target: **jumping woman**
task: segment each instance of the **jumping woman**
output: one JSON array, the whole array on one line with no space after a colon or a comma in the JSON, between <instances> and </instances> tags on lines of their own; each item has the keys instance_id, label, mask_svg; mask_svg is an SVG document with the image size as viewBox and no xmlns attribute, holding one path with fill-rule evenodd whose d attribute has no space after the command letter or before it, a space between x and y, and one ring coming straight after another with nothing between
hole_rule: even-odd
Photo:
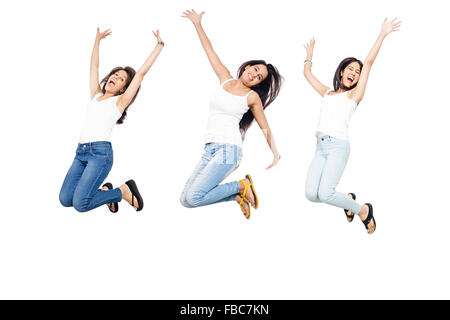
<instances>
[{"instance_id":1,"label":"jumping woman","mask_svg":"<svg viewBox=\"0 0 450 320\"><path fill-rule=\"evenodd\" d=\"M369 53L364 63L355 58L346 58L339 65L335 73L333 84L334 88L330 89L321 83L311 72L313 52L315 43L314 38L305 46L307 57L304 64L304 75L313 88L323 97L318 128L316 133L317 139L317 146L315 155L308 172L306 184L306 197L312 202L321 202L338 207L343 208L349 222L353 221L354 215L358 214L370 235L375 231L376 225L372 205L368 203L362 206L355 201L356 195L352 193L346 195L336 192L336 188L342 175L350 153L350 145L348 139L348 125L351 117L363 98L370 71L386 36L392 32L399 30L401 22L394 20L387 22L386 18L382 25L381 31L375 43Z\"/></svg>"},{"instance_id":2,"label":"jumping woman","mask_svg":"<svg viewBox=\"0 0 450 320\"><path fill-rule=\"evenodd\" d=\"M219 185L227 176L237 169L242 158L242 144L245 133L255 119L262 130L273 154L273 160L268 169L276 165L280 158L268 123L263 110L274 101L280 90L282 79L276 68L262 60L255 60L246 62L239 67L237 80L233 78L228 69L224 66L215 52L202 26L201 21L204 12L198 14L193 10L186 10L182 17L190 19L194 26L211 65L220 81L220 85L211 97L209 116L205 141L205 153L186 184L180 200L184 207L193 208L226 201L237 201L246 218L249 219L251 214L250 205L256 209L258 208L258 199L250 174L241 180Z\"/></svg>"},{"instance_id":3,"label":"jumping woman","mask_svg":"<svg viewBox=\"0 0 450 320\"><path fill-rule=\"evenodd\" d=\"M124 198L136 211L141 211L144 205L143 200L135 183L132 179L114 190L112 183L105 183L100 190L100 186L112 168L113 162L113 152L111 142L111 134L115 124L122 124L127 114L128 107L134 102L139 90L142 80L159 55L164 45L160 36L159 31L153 32L158 41L156 46L137 73L132 67L116 67L99 82L98 70L99 66L99 51L100 41L111 34L110 29L101 33L97 27L97 33L91 58L90 73L90 86L91 100L88 106L84 124L74 160L66 176L59 196L61 204L66 207L73 207L80 212L87 212L107 203L111 212L118 212L118 203Z\"/></svg>"}]
</instances>

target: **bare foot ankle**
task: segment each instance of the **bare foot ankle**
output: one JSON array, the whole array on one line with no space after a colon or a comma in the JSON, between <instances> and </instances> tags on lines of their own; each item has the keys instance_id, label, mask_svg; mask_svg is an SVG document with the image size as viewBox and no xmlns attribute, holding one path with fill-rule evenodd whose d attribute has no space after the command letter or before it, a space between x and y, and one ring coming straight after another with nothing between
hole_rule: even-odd
<instances>
[{"instance_id":1,"label":"bare foot ankle","mask_svg":"<svg viewBox=\"0 0 450 320\"><path fill-rule=\"evenodd\" d=\"M365 206L362 206L361 212L358 214L361 220L362 221L364 222L367 218L369 214L369 209L368 205L363 205ZM367 230L369 234L371 234L375 232L375 226L374 219L372 218L367 226Z\"/></svg>"},{"instance_id":2,"label":"bare foot ankle","mask_svg":"<svg viewBox=\"0 0 450 320\"><path fill-rule=\"evenodd\" d=\"M251 187L248 187L246 192L245 197L251 204L254 208L255 206L255 198L252 190ZM239 193L242 194L244 193L245 187L243 183L241 182L239 182L240 190L239 188ZM250 185L250 181L246 178L247 179L243 179L246 185Z\"/></svg>"},{"instance_id":3,"label":"bare foot ankle","mask_svg":"<svg viewBox=\"0 0 450 320\"><path fill-rule=\"evenodd\" d=\"M345 213L347 214L347 218L348 222L352 222L354 217L354 213L351 211L349 210ZM348 195L352 200L353 198L352 194L348 194ZM352 217L349 217L350 216Z\"/></svg>"},{"instance_id":4,"label":"bare foot ankle","mask_svg":"<svg viewBox=\"0 0 450 320\"><path fill-rule=\"evenodd\" d=\"M114 204L112 203L108 203L106 204L110 210L114 210L115 208L114 209ZM100 189L103 191L108 191L109 189L108 187L104 186Z\"/></svg>"},{"instance_id":5,"label":"bare foot ankle","mask_svg":"<svg viewBox=\"0 0 450 320\"><path fill-rule=\"evenodd\" d=\"M244 200L240 206L241 208L241 210L245 217L248 219L250 218L250 207L247 201ZM241 203L242 199L243 198L239 195L237 195L236 197L236 201L239 205Z\"/></svg>"},{"instance_id":6,"label":"bare foot ankle","mask_svg":"<svg viewBox=\"0 0 450 320\"><path fill-rule=\"evenodd\" d=\"M120 186L120 189L122 193L122 199L124 199L126 201L136 209L134 210L137 210L139 205L136 200L135 202L134 200L134 204L132 205L133 201L132 200L132 196L133 198L131 191L127 185L125 184L124 184Z\"/></svg>"}]
</instances>

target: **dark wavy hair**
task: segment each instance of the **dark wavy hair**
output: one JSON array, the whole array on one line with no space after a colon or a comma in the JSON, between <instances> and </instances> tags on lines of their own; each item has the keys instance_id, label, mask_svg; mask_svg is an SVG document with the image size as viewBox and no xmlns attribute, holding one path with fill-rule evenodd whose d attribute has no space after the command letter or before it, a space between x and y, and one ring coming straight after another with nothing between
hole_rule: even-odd
<instances>
[{"instance_id":1,"label":"dark wavy hair","mask_svg":"<svg viewBox=\"0 0 450 320\"><path fill-rule=\"evenodd\" d=\"M125 86L123 87L122 91L118 92L115 96L121 95L124 91L125 92L128 87L133 79L136 73L136 71L131 67L128 66L124 67L117 67L111 70L111 72L101 80L100 85L103 94L107 93L106 92L106 85L108 80L110 76L117 72L122 70L126 72L127 73L127 77ZM131 104L135 101L137 95L140 89L140 87L139 87L136 93L131 101L122 114L122 116L118 119L117 124L122 124L127 115L127 110Z\"/></svg>"},{"instance_id":2,"label":"dark wavy hair","mask_svg":"<svg viewBox=\"0 0 450 320\"><path fill-rule=\"evenodd\" d=\"M238 74L238 78L240 78L244 72L246 67L261 64L267 67L268 72L268 76L259 84L250 88L256 92L259 96L262 102L264 109L268 107L276 98L279 94L283 79L276 67L271 64L267 64L264 60L252 60L244 63L239 67ZM243 137L248 129L251 125L254 119L254 114L250 110L244 114L239 124L241 133Z\"/></svg>"},{"instance_id":3,"label":"dark wavy hair","mask_svg":"<svg viewBox=\"0 0 450 320\"><path fill-rule=\"evenodd\" d=\"M356 87L357 83L350 87L347 87L343 86L341 82L342 78L341 74L348 65L353 62L357 62L360 66L361 71L363 67L363 63L359 60L353 57L348 57L341 61L341 62L336 70L333 81L334 90L337 91L340 89L342 89L346 91L350 90Z\"/></svg>"}]
</instances>

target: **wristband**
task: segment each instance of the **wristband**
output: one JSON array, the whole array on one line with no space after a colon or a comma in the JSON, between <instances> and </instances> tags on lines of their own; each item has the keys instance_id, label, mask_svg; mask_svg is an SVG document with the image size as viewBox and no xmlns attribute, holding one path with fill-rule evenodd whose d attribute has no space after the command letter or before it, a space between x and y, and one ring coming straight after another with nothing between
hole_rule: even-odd
<instances>
[{"instance_id":1,"label":"wristband","mask_svg":"<svg viewBox=\"0 0 450 320\"><path fill-rule=\"evenodd\" d=\"M312 65L312 61L309 59L305 59L304 64L309 63Z\"/></svg>"},{"instance_id":2,"label":"wristband","mask_svg":"<svg viewBox=\"0 0 450 320\"><path fill-rule=\"evenodd\" d=\"M158 45L159 44L163 46L165 46L165 43L162 41L158 41Z\"/></svg>"}]
</instances>

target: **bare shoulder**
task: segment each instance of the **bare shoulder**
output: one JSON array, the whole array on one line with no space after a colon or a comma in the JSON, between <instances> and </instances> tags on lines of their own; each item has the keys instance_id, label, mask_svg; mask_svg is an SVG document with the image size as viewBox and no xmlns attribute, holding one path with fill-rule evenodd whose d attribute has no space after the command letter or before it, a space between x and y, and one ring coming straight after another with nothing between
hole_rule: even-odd
<instances>
[{"instance_id":1,"label":"bare shoulder","mask_svg":"<svg viewBox=\"0 0 450 320\"><path fill-rule=\"evenodd\" d=\"M220 83L222 83L230 79L234 79L233 78L231 74L225 66L224 68L226 69L219 75L218 76Z\"/></svg>"},{"instance_id":2,"label":"bare shoulder","mask_svg":"<svg viewBox=\"0 0 450 320\"><path fill-rule=\"evenodd\" d=\"M329 88L330 87L323 86L322 90L315 90L321 95L319 96L324 97L328 95L334 91Z\"/></svg>"},{"instance_id":3,"label":"bare shoulder","mask_svg":"<svg viewBox=\"0 0 450 320\"><path fill-rule=\"evenodd\" d=\"M99 94L103 92L102 91L99 85L97 89L96 87L96 90L92 90L91 93L91 100Z\"/></svg>"},{"instance_id":4,"label":"bare shoulder","mask_svg":"<svg viewBox=\"0 0 450 320\"><path fill-rule=\"evenodd\" d=\"M348 98L353 98L355 95L356 89L355 91L356 87L352 89L347 91L346 94Z\"/></svg>"},{"instance_id":5,"label":"bare shoulder","mask_svg":"<svg viewBox=\"0 0 450 320\"><path fill-rule=\"evenodd\" d=\"M250 91L250 92L247 97L247 102L250 107L256 106L257 105L261 105L262 107L262 102L258 94L254 91Z\"/></svg>"},{"instance_id":6,"label":"bare shoulder","mask_svg":"<svg viewBox=\"0 0 450 320\"><path fill-rule=\"evenodd\" d=\"M226 75L228 76L225 76L219 79L220 80L220 84L224 85L227 81L227 83L230 83L236 80L230 75Z\"/></svg>"},{"instance_id":7,"label":"bare shoulder","mask_svg":"<svg viewBox=\"0 0 450 320\"><path fill-rule=\"evenodd\" d=\"M356 94L357 96L358 91L358 87L356 87L352 89L347 91L346 93L347 97L351 98L355 97Z\"/></svg>"},{"instance_id":8,"label":"bare shoulder","mask_svg":"<svg viewBox=\"0 0 450 320\"><path fill-rule=\"evenodd\" d=\"M362 98L358 90L355 90L358 88L353 88L353 89L348 91L346 94L348 99L355 101L358 106L362 99Z\"/></svg>"}]
</instances>

